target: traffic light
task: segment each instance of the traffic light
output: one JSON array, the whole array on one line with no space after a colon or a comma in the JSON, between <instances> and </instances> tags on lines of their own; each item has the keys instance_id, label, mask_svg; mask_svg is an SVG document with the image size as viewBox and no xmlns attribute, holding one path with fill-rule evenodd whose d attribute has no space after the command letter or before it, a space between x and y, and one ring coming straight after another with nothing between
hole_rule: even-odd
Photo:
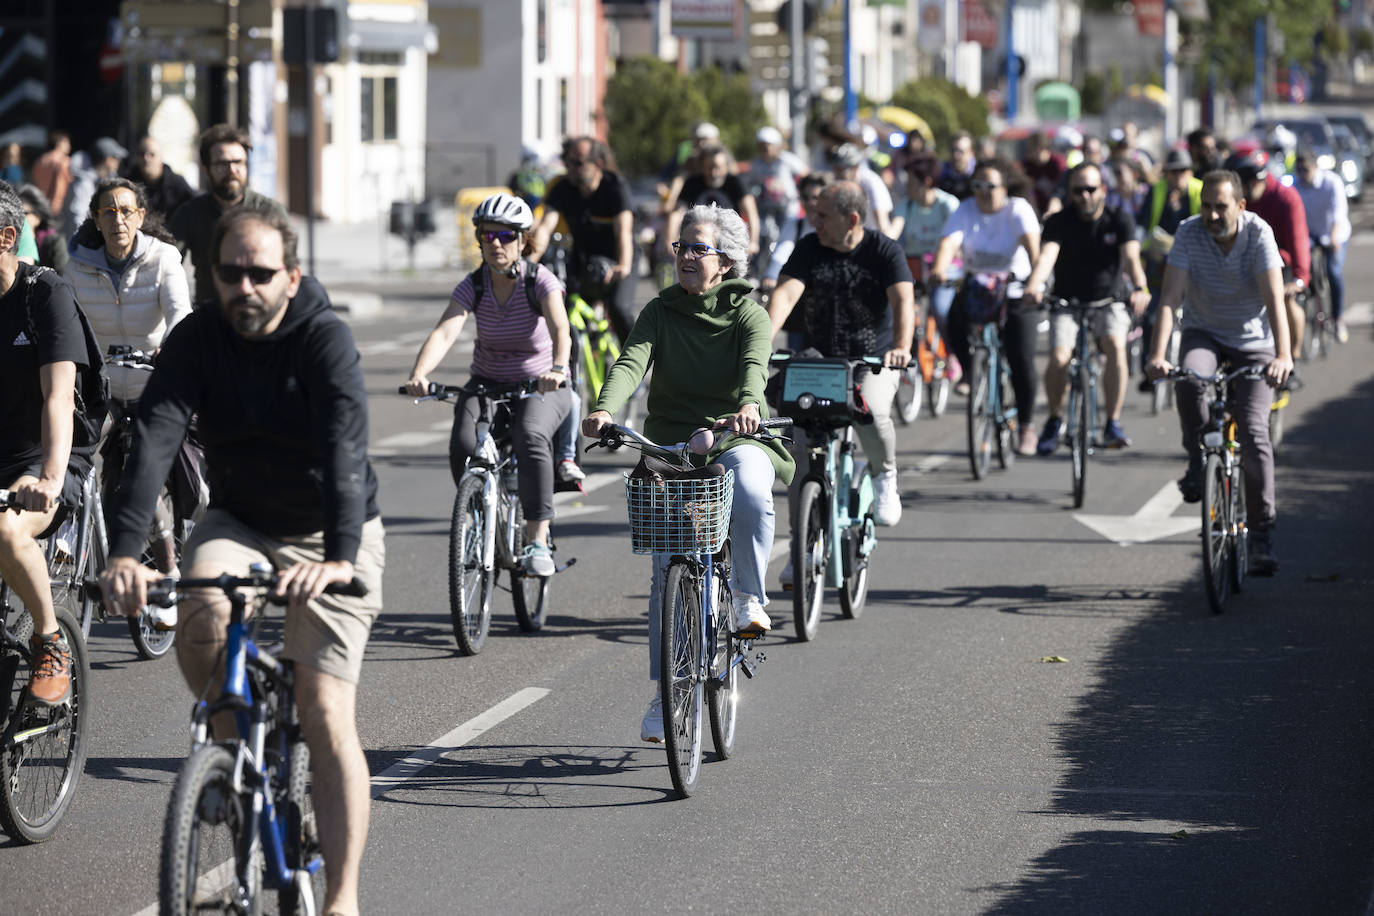
<instances>
[{"instance_id":1,"label":"traffic light","mask_svg":"<svg viewBox=\"0 0 1374 916\"><path fill-rule=\"evenodd\" d=\"M304 64L306 56L306 16L310 15L313 37L311 58L313 63L337 62L339 55L338 24L337 10L329 7L288 7L283 9L282 57L284 63L292 65Z\"/></svg>"}]
</instances>

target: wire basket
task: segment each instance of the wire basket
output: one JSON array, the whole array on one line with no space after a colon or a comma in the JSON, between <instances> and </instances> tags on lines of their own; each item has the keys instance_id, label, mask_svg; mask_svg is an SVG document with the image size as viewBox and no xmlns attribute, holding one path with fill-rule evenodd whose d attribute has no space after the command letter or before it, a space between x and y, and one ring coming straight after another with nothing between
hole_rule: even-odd
<instances>
[{"instance_id":1,"label":"wire basket","mask_svg":"<svg viewBox=\"0 0 1374 916\"><path fill-rule=\"evenodd\" d=\"M638 554L713 554L719 551L727 538L733 498L734 470L729 470L721 477L686 479L634 478L626 475L627 505L633 553Z\"/></svg>"}]
</instances>

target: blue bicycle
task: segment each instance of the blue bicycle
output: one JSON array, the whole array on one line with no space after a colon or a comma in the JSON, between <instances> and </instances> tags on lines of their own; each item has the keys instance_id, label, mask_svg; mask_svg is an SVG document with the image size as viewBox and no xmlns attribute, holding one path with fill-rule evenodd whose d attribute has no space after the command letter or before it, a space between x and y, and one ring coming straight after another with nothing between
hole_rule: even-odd
<instances>
[{"instance_id":1,"label":"blue bicycle","mask_svg":"<svg viewBox=\"0 0 1374 916\"><path fill-rule=\"evenodd\" d=\"M964 287L964 305L970 328L970 347L971 363L965 374L970 386L967 411L968 451L972 473L978 481L987 477L994 441L1001 469L1007 469L1014 463L1018 412L1010 395L1012 391L1010 367L1002 348L1000 328L1005 314L1007 275L980 273L966 277Z\"/></svg>"},{"instance_id":2,"label":"blue bicycle","mask_svg":"<svg viewBox=\"0 0 1374 916\"><path fill-rule=\"evenodd\" d=\"M192 713L192 749L175 783L163 830L158 905L163 916L208 912L245 914L262 913L264 892L275 890L280 914L314 914L316 896L322 897L323 865L309 793L309 754L294 704L294 668L255 642L254 632L262 614L247 622L245 589L257 590L259 607L266 602L281 603L271 593L277 582L276 572L264 564L254 564L247 576L165 580L148 590L148 604L171 607L185 589L220 589L232 603L224 660L225 674L220 696L212 702L201 697ZM225 711L232 712L239 732L233 739L210 741L210 719ZM325 591L362 597L367 587L357 580ZM99 594L99 582L86 585L92 595Z\"/></svg>"}]
</instances>

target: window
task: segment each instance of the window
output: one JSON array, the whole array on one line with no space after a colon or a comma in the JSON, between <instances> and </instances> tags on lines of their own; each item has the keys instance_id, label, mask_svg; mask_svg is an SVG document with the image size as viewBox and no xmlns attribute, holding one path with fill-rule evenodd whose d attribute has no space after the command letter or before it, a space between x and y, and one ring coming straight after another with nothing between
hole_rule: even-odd
<instances>
[{"instance_id":1,"label":"window","mask_svg":"<svg viewBox=\"0 0 1374 916\"><path fill-rule=\"evenodd\" d=\"M398 79L395 75L365 74L360 78L360 138L364 143L395 141L398 135Z\"/></svg>"},{"instance_id":2,"label":"window","mask_svg":"<svg viewBox=\"0 0 1374 916\"><path fill-rule=\"evenodd\" d=\"M547 0L537 0L536 5L536 59L538 63L544 63L547 55L547 41L546 37L547 27Z\"/></svg>"},{"instance_id":3,"label":"window","mask_svg":"<svg viewBox=\"0 0 1374 916\"><path fill-rule=\"evenodd\" d=\"M567 78L560 78L559 83L558 118L558 136L569 136L569 82Z\"/></svg>"}]
</instances>

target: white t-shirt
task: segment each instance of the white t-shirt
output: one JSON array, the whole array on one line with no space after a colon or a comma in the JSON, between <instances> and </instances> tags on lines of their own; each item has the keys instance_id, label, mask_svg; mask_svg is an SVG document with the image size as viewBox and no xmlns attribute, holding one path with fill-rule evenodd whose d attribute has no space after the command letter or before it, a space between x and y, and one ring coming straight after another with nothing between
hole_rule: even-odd
<instances>
[{"instance_id":1,"label":"white t-shirt","mask_svg":"<svg viewBox=\"0 0 1374 916\"><path fill-rule=\"evenodd\" d=\"M975 197L963 200L946 222L943 234L947 237L957 235L960 241L964 272L1009 272L1014 280L1008 287L1008 296L1019 298L1022 282L1029 277L1031 266L1029 254L1019 241L1024 234L1040 235L1040 225L1033 208L1028 201L1020 197L1009 197L1006 204L995 213L984 213L979 209Z\"/></svg>"},{"instance_id":2,"label":"white t-shirt","mask_svg":"<svg viewBox=\"0 0 1374 916\"><path fill-rule=\"evenodd\" d=\"M881 177L865 166L858 171L855 181L864 189L869 201L869 212L864 228L878 231L876 213L884 211L890 215L893 209L893 204L891 194Z\"/></svg>"}]
</instances>

